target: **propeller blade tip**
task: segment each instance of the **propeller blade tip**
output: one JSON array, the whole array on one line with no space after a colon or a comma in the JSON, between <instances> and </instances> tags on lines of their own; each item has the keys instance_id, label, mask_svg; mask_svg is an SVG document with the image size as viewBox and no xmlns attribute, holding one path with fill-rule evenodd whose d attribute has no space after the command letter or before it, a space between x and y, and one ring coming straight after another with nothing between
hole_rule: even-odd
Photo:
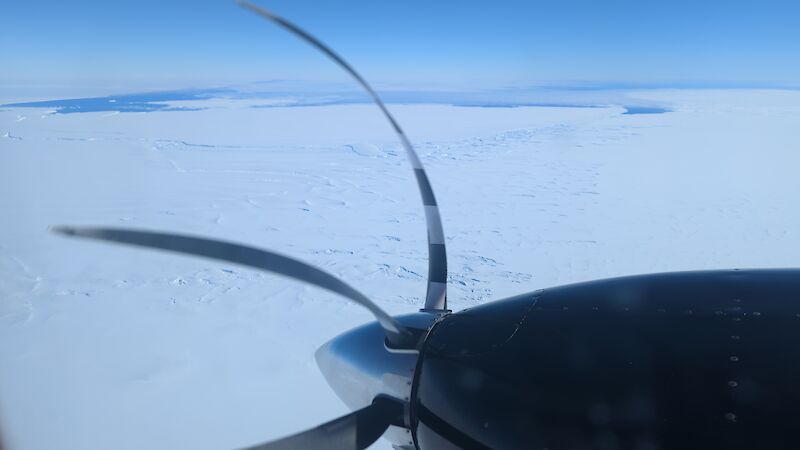
<instances>
[{"instance_id":1,"label":"propeller blade tip","mask_svg":"<svg viewBox=\"0 0 800 450\"><path fill-rule=\"evenodd\" d=\"M73 227L69 226L58 225L56 226L50 226L48 229L49 232L56 234L67 236L73 236L78 234L77 229Z\"/></svg>"},{"instance_id":2,"label":"propeller blade tip","mask_svg":"<svg viewBox=\"0 0 800 450\"><path fill-rule=\"evenodd\" d=\"M247 0L235 0L237 4L241 7L270 20L276 21L276 20L280 21L281 19L276 15L270 11L251 2Z\"/></svg>"},{"instance_id":3,"label":"propeller blade tip","mask_svg":"<svg viewBox=\"0 0 800 450\"><path fill-rule=\"evenodd\" d=\"M252 3L246 0L235 0L236 4L241 7L254 11L258 9L259 7Z\"/></svg>"}]
</instances>

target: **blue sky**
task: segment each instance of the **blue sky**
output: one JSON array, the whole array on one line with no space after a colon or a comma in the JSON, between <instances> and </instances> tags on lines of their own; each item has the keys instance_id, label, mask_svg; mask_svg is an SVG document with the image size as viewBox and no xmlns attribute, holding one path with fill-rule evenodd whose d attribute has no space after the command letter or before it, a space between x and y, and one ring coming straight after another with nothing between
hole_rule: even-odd
<instances>
[{"instance_id":1,"label":"blue sky","mask_svg":"<svg viewBox=\"0 0 800 450\"><path fill-rule=\"evenodd\" d=\"M800 1L615 1L611 0L519 1L387 1L347 0L336 1L274 0L258 2L304 27L335 48L378 86L439 89L484 88L546 84L697 85L800 86ZM4 60L0 85L37 84L178 87L218 85L277 79L347 82L347 78L333 64L287 33L236 6L232 1L104 1L4 0L0 28L0 49Z\"/></svg>"}]
</instances>

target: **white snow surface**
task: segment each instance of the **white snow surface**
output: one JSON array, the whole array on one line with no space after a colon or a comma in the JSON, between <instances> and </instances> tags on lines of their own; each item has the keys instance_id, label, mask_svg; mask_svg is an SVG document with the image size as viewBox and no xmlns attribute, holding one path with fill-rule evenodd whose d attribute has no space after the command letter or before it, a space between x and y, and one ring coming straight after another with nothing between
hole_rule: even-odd
<instances>
[{"instance_id":1,"label":"white snow surface","mask_svg":"<svg viewBox=\"0 0 800 450\"><path fill-rule=\"evenodd\" d=\"M324 341L372 318L367 311L337 296L279 277L213 261L52 236L46 229L55 224L123 226L195 234L262 246L318 265L364 292L392 314L410 313L422 306L427 268L424 215L408 161L386 122L374 105L250 108L247 103L215 99L201 111L57 114L47 109L13 108L0 111L0 297L0 426L8 449L231 449L266 441L322 423L347 412L317 370L312 354ZM631 93L636 97L671 105L672 113L625 116L621 107L593 108L528 107L486 108L433 105L390 105L425 163L440 205L447 239L450 272L449 303L455 311L535 289L598 278L661 271L743 267L797 267L800 262L799 92L768 90L662 90ZM373 447L391 448L385 440Z\"/></svg>"}]
</instances>

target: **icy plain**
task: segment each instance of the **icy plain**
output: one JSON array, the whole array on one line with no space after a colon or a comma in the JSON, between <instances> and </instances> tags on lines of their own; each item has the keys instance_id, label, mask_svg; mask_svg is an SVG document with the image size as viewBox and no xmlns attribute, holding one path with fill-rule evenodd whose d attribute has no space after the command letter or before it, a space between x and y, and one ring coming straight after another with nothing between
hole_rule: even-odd
<instances>
[{"instance_id":1,"label":"icy plain","mask_svg":"<svg viewBox=\"0 0 800 450\"><path fill-rule=\"evenodd\" d=\"M426 269L424 214L408 163L391 130L374 106L363 104L257 108L248 100L210 99L178 102L171 106L203 106L200 110L58 114L48 109L4 107L0 112L0 425L9 449L232 449L269 440L322 423L347 412L317 370L312 353L326 340L372 318L366 311L333 295L277 277L211 261L55 237L46 228L56 224L127 226L203 235L266 247L320 266L360 289L392 314L410 313L421 307ZM800 92L772 90L656 90L629 93L633 97L670 106L671 113L631 115L618 106L591 108L553 107L483 108L431 104L389 105L419 150L441 206L450 260L450 306L456 310L549 286L610 276L677 270L746 267L797 267L800 262L800 146ZM374 448L390 448L380 440Z\"/></svg>"}]
</instances>

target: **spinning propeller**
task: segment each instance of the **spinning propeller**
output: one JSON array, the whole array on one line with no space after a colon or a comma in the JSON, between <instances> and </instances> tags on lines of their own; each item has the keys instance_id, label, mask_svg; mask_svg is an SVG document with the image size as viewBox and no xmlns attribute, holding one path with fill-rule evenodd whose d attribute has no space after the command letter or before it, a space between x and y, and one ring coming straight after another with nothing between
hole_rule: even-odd
<instances>
[{"instance_id":1,"label":"spinning propeller","mask_svg":"<svg viewBox=\"0 0 800 450\"><path fill-rule=\"evenodd\" d=\"M282 275L337 293L366 308L374 315L385 336L386 346L381 342L368 342L380 351L385 350L392 365L410 366L410 373L414 370L415 359L407 356L416 353L420 332L427 332L428 325L411 328L401 324L364 295L335 276L295 259L255 247L213 239L169 233L117 228L57 226L52 228L52 232L65 236L114 242L221 260ZM444 236L438 207L430 183L419 158L402 129L373 89L352 67L330 48L294 24L264 9L245 1L238 1L241 6L277 24L301 38L324 53L351 75L367 91L386 117L397 134L411 162L424 205L427 228L429 267L426 299L422 313L430 315L429 324L439 315L447 313L446 288L447 266ZM309 430L282 439L248 448L252 450L288 450L322 448L341 450L361 450L374 443L390 426L405 427L409 421L408 393L399 398L395 387L380 387L376 396L371 390L372 402L349 414ZM350 389L346 394L366 392L364 386L350 385L358 376L350 378L343 384L335 379L344 362L336 362L335 357L327 353L334 340L318 352L318 361L333 361L337 364L319 364L331 384L340 391ZM366 365L382 364L387 360L366 362L352 370L357 370ZM360 355L353 355L348 361L356 361ZM347 339L353 338L345 333Z\"/></svg>"}]
</instances>

